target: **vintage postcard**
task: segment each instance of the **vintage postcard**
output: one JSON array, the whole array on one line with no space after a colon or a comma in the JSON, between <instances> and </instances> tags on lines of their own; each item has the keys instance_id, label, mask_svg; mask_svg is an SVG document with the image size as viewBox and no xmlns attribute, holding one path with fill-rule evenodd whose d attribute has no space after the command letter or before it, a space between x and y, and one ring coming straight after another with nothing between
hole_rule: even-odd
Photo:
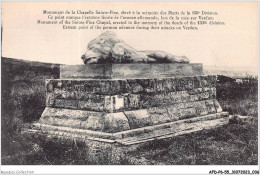
<instances>
[{"instance_id":1,"label":"vintage postcard","mask_svg":"<svg viewBox=\"0 0 260 175\"><path fill-rule=\"evenodd\" d=\"M1 174L130 174L259 174L258 133L258 16L258 1L207 2L174 2L148 1L140 2L62 1L58 2L42 1L11 2L4 0L1 4L1 150ZM117 166L104 166L100 165L119 165Z\"/></svg>"}]
</instances>

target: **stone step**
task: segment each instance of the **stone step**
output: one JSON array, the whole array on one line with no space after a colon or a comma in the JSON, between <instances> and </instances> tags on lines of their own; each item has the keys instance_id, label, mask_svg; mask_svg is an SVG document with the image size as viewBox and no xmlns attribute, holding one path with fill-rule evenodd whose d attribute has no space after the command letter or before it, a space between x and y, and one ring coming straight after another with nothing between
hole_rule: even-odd
<instances>
[{"instance_id":1,"label":"stone step","mask_svg":"<svg viewBox=\"0 0 260 175\"><path fill-rule=\"evenodd\" d=\"M84 135L77 133L62 131L55 130L57 131L48 130L50 131L44 130L33 129L23 128L21 132L22 134L31 135L41 135L46 136L46 138L52 139L56 138L65 139L74 139L79 141L83 141L85 142L87 140L103 142L110 143L114 143L115 141L116 140L108 139L100 137Z\"/></svg>"},{"instance_id":2,"label":"stone step","mask_svg":"<svg viewBox=\"0 0 260 175\"><path fill-rule=\"evenodd\" d=\"M206 116L195 117L187 119L180 120L156 125L143 127L141 128L133 129L125 131L114 133L114 136L116 136L116 138L129 138L137 136L135 135L140 135L153 132L157 130L162 130L164 129L169 130L173 129L174 131L176 128L180 128L180 130L184 129L191 124L196 123L207 121L209 122L208 124L214 120L219 119L225 118L228 120L229 120L228 116L229 116L228 112L220 112L220 113L205 115Z\"/></svg>"},{"instance_id":3,"label":"stone step","mask_svg":"<svg viewBox=\"0 0 260 175\"><path fill-rule=\"evenodd\" d=\"M70 127L58 126L48 125L39 123L35 123L32 125L32 129L37 130L46 131L44 132L55 131L59 132L72 133L77 134L83 136L94 137L106 139L113 139L117 138L111 133L108 133L95 131L83 129L72 128Z\"/></svg>"},{"instance_id":4,"label":"stone step","mask_svg":"<svg viewBox=\"0 0 260 175\"><path fill-rule=\"evenodd\" d=\"M205 129L208 129L220 126L228 123L229 119L228 114L229 113L223 112L222 113L212 114L195 118L181 120L173 122L157 125L151 126L114 133L110 133L100 132L83 129L76 129L68 127L63 127L47 125L39 123L32 124L32 129L27 129L22 132L25 133L31 134L35 133L40 134L47 135L51 137L70 138L74 138L84 140L93 140L112 143L116 142L125 145L130 145L140 143L157 139L161 139L175 136L179 135L193 132Z\"/></svg>"},{"instance_id":5,"label":"stone step","mask_svg":"<svg viewBox=\"0 0 260 175\"><path fill-rule=\"evenodd\" d=\"M210 129L221 126L227 124L228 124L228 118L220 118L222 119L217 119L213 120L214 124L211 124L209 123L213 121L205 121L194 123L191 124L191 123L185 125L180 128L174 128L158 130L153 132L153 134L145 134L140 136L129 138L117 140L116 141L124 145L131 145L145 142L155 140L168 138L180 135L191 133L199 131L206 129Z\"/></svg>"}]
</instances>

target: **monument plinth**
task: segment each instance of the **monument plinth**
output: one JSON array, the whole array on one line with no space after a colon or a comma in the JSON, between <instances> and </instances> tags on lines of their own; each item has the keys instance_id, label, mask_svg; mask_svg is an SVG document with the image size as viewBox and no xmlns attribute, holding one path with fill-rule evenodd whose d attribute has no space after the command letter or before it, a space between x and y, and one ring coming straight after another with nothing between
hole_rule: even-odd
<instances>
[{"instance_id":1,"label":"monument plinth","mask_svg":"<svg viewBox=\"0 0 260 175\"><path fill-rule=\"evenodd\" d=\"M109 64L107 69L105 65L96 65L93 64L85 66L62 66L60 74L62 79L50 79L46 80L46 107L38 123L33 125L34 129L38 129L47 133L55 131L59 132L63 132L62 136L73 134L79 135L84 138L90 137L107 139L111 142L119 142L123 144L130 144L128 137L135 143L153 138L159 137L189 130L199 123L221 122L226 121L227 113L223 112L216 98L216 76L202 76L202 69L200 64L189 65L157 64L136 65L132 64ZM188 69L191 71L188 73L195 76L174 76L180 74ZM203 124L197 128L202 129L208 126ZM129 69L136 70L132 75ZM168 68L176 67L175 71ZM108 68L110 73L106 74ZM152 78L154 76L163 78ZM159 73L155 75L155 70ZM109 75L106 79L104 75Z\"/></svg>"},{"instance_id":2,"label":"monument plinth","mask_svg":"<svg viewBox=\"0 0 260 175\"><path fill-rule=\"evenodd\" d=\"M60 66L60 79L50 79L46 80L46 107L38 123L33 124L32 129L25 131L28 133L35 133L47 135L53 137L80 139L84 141L89 145L95 145L104 144L124 146L135 145L157 139L161 139L187 133L219 126L228 123L228 113L223 111L216 98L216 76L203 76L202 64L191 64L187 63L187 58L184 62L160 63L160 60L176 60L175 57L166 56L165 58L157 52L146 52L148 56L156 57L157 62L149 63L112 63L116 60L104 64L104 55L98 54L94 58L90 57L94 54L85 54L84 58L84 62L101 62L98 64L93 64L66 66ZM125 60L126 52L124 50L122 57L117 57L116 61ZM101 48L96 46L94 47L92 42L91 48ZM107 55L106 59L110 58L111 54ZM134 55L135 51L130 53ZM98 50L95 49L90 52Z\"/></svg>"}]
</instances>

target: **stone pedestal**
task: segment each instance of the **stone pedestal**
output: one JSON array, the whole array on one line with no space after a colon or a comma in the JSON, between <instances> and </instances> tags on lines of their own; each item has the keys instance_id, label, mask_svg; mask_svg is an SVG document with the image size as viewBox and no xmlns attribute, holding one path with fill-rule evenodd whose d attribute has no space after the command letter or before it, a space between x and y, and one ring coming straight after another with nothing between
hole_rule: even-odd
<instances>
[{"instance_id":1,"label":"stone pedestal","mask_svg":"<svg viewBox=\"0 0 260 175\"><path fill-rule=\"evenodd\" d=\"M64 65L60 67L60 79L82 79L91 78L121 79L144 78L160 78L180 76L189 76L202 75L203 71L202 64L196 63L197 64L179 63L137 63L133 64L97 64L75 65Z\"/></svg>"},{"instance_id":2,"label":"stone pedestal","mask_svg":"<svg viewBox=\"0 0 260 175\"><path fill-rule=\"evenodd\" d=\"M46 107L38 123L33 124L31 129L24 132L43 134L54 137L73 138L81 139L89 144L93 142L103 144L128 146L139 144L156 139L161 139L227 124L228 120L228 113L224 112L216 99L216 76L203 76L202 67L200 64L122 64L107 65L61 66L61 79L54 79L46 80Z\"/></svg>"}]
</instances>

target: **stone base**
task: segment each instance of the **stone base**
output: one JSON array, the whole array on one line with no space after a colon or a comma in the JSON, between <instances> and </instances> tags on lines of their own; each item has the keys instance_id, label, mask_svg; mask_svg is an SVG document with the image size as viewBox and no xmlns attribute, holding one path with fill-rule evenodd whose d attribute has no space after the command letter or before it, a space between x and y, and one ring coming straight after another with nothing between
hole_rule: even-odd
<instances>
[{"instance_id":1,"label":"stone base","mask_svg":"<svg viewBox=\"0 0 260 175\"><path fill-rule=\"evenodd\" d=\"M80 129L85 129L95 131L110 133L114 133L149 126L172 122L179 120L196 117L223 112L217 100L215 99L210 99L208 100L195 101L190 102L167 105L156 107L151 107L144 109L133 110L123 111L122 110L114 113L101 112L81 110L57 108L53 107L46 107L38 123L49 125L56 126L61 126Z\"/></svg>"},{"instance_id":2,"label":"stone base","mask_svg":"<svg viewBox=\"0 0 260 175\"><path fill-rule=\"evenodd\" d=\"M222 112L222 109L216 98L216 76L201 76L202 70L200 65L182 64L130 64L122 65L112 64L111 66L107 65L88 65L87 69L81 66L70 67L61 67L61 78L74 78L73 76L80 78L86 78L85 76L101 77L104 79L52 79L46 80L46 107L38 123L33 124L31 129L25 129L22 133L44 135L50 138L56 138L78 140L85 142L90 151L89 155L96 159L95 150L113 150L109 154L113 156L120 150L127 150L150 141L167 138L179 135L220 126L228 123L228 112ZM171 77L179 75L183 75L180 77ZM108 75L108 77L103 77L103 75Z\"/></svg>"},{"instance_id":3,"label":"stone base","mask_svg":"<svg viewBox=\"0 0 260 175\"><path fill-rule=\"evenodd\" d=\"M102 142L110 144L130 145L137 144L154 140L167 138L183 134L199 131L204 129L208 129L227 124L229 120L227 112L221 112L219 113L211 114L203 116L193 118L185 119L167 123L150 126L118 132L112 133L108 133L102 132L83 129L79 129L67 127L55 126L38 123L33 124L31 129L24 129L22 133L33 134L37 134L46 135L49 137L57 137L69 139L76 139L81 140L87 142L91 142L93 141L98 142Z\"/></svg>"},{"instance_id":4,"label":"stone base","mask_svg":"<svg viewBox=\"0 0 260 175\"><path fill-rule=\"evenodd\" d=\"M62 140L75 141L84 142L86 149L86 159L93 164L99 165L104 163L109 164L122 164L122 160L129 159L131 160L132 164L140 165L151 164L151 162L143 160L138 160L128 156L130 151L134 151L145 144L149 142L157 140L170 138L176 136L195 132L206 129L210 129L224 125L229 123L229 116L227 112L221 112L219 113L211 114L203 116L190 118L167 123L150 126L113 133L109 133L94 131L83 129L79 129L67 127L55 126L38 123L33 124L31 129L23 129L22 134L32 136L42 136L46 139L55 140L55 142Z\"/></svg>"},{"instance_id":5,"label":"stone base","mask_svg":"<svg viewBox=\"0 0 260 175\"><path fill-rule=\"evenodd\" d=\"M75 65L64 65L60 66L60 79L75 79L98 78L118 79L122 78L126 79L133 78L161 78L179 76L190 76L203 75L203 69L202 64L197 64L199 63L194 64L180 63L169 63L165 64L161 63L140 63L136 64L97 64Z\"/></svg>"}]
</instances>

